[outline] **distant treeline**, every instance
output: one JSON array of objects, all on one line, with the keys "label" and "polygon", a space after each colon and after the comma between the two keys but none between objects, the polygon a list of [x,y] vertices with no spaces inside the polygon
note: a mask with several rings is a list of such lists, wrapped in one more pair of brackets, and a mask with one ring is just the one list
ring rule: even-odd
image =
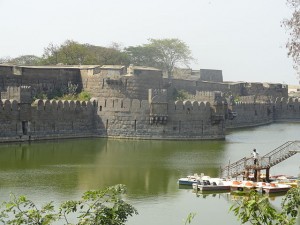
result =
[{"label": "distant treeline", "polygon": [[173,71],[174,67],[180,64],[187,65],[193,59],[189,47],[182,41],[178,39],[149,39],[149,42],[145,44],[137,46],[130,46],[123,49],[120,44],[114,43],[109,47],[105,47],[88,44],[82,44],[75,41],[69,40],[60,45],[55,45],[51,43],[46,47],[44,48],[44,52],[42,56],[28,55],[24,55],[14,58],[6,57],[8,58],[0,58],[0,63],[9,63],[17,65],[37,66],[40,65],[126,65],[133,64],[141,66],[149,66],[158,68],[169,72]]}]

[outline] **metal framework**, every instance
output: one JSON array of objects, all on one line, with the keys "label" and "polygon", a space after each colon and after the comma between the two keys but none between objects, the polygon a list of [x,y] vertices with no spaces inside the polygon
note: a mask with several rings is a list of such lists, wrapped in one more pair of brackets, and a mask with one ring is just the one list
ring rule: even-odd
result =
[{"label": "metal framework", "polygon": [[274,166],[296,154],[300,152],[300,141],[288,141],[270,152],[263,156],[258,159],[258,162],[255,166],[254,163],[253,158],[249,158],[245,157],[241,159],[234,163],[228,165],[222,168],[220,172],[221,177],[233,178],[242,175],[246,177],[248,176],[250,170],[253,170],[255,173],[255,179],[257,179],[257,173],[260,173],[261,170],[266,170],[267,180],[269,179],[269,169]]}]

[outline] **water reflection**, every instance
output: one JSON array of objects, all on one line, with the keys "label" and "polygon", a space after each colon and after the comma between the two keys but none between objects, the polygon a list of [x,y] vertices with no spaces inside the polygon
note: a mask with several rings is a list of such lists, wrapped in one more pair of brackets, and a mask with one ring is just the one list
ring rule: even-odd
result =
[{"label": "water reflection", "polygon": [[224,149],[224,142],[203,142],[195,141],[191,142],[155,141],[117,140],[97,139],[83,139],[79,140],[56,141],[16,145],[0,145],[0,176],[5,185],[10,186],[28,186],[29,184],[33,186],[50,186],[53,190],[61,192],[69,192],[73,189],[85,190],[90,189],[101,188],[119,183],[127,185],[130,194],[137,196],[141,195],[145,196],[158,195],[170,192],[177,192],[177,186],[173,184],[177,181],[178,177],[197,171],[217,176]]},{"label": "water reflection", "polygon": [[[59,202],[76,198],[88,189],[96,189],[120,183],[125,184],[128,189],[128,198],[138,210],[140,215],[130,219],[129,225],[148,224],[179,224],[191,212],[197,212],[201,215],[210,215],[215,214],[220,215],[214,219],[214,224],[239,224],[234,216],[228,213],[231,202],[220,194],[195,196],[191,189],[182,189],[177,182],[178,178],[197,173],[203,173],[212,177],[219,176],[219,167],[227,164],[229,160],[233,162],[249,155],[255,146],[262,155],[287,141],[299,139],[300,124],[272,124],[272,125],[229,132],[225,141],[154,141],[87,139],[67,140],[40,142],[28,144],[0,144],[0,201],[7,200],[9,193],[13,192],[18,195],[25,194],[31,199],[40,203],[47,202],[51,200]],[[278,174],[299,175],[299,153],[271,169],[271,173]],[[200,215],[193,224],[208,224],[212,221],[205,220]],[[281,204],[277,199],[281,196],[274,198],[274,204]],[[158,216],[156,220],[152,219],[154,215]]]}]

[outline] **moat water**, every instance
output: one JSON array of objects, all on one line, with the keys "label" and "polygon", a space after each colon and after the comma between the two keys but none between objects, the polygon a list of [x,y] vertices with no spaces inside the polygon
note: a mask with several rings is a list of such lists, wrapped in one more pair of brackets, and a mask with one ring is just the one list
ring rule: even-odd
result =
[{"label": "moat water", "polygon": [[[178,178],[195,173],[204,173],[213,177],[218,175],[220,166],[236,161],[245,156],[250,157],[252,149],[256,148],[262,156],[287,141],[294,140],[300,140],[300,123],[278,123],[269,125],[252,128],[229,131],[225,140],[219,141],[153,141],[90,139],[66,140],[33,143],[29,144],[0,144],[0,201],[8,200],[10,192],[27,197],[40,204],[51,201],[60,202],[73,199],[78,199],[83,192],[90,189],[97,189],[121,183],[127,186],[128,192],[126,199],[138,210],[139,214],[130,218],[127,224],[132,225],[149,225],[184,224],[184,220],[190,212],[195,212],[196,216],[191,224],[240,224],[229,209],[233,202],[232,198],[229,194],[197,195],[190,189],[179,189],[177,182]],[[271,169],[270,174],[285,174],[297,176],[300,171],[300,154],[297,154]],[[271,198],[272,203],[279,208],[282,197]]]}]

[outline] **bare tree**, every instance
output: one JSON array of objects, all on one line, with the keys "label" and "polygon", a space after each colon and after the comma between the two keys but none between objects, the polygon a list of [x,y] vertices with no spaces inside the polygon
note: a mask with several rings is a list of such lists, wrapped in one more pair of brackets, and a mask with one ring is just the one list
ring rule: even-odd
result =
[{"label": "bare tree", "polygon": [[287,5],[293,9],[292,17],[288,19],[285,19],[283,22],[284,27],[288,30],[289,34],[289,38],[287,42],[286,46],[288,50],[288,56],[292,58],[294,63],[294,67],[297,72],[299,80],[300,78],[300,0],[287,0]]}]

